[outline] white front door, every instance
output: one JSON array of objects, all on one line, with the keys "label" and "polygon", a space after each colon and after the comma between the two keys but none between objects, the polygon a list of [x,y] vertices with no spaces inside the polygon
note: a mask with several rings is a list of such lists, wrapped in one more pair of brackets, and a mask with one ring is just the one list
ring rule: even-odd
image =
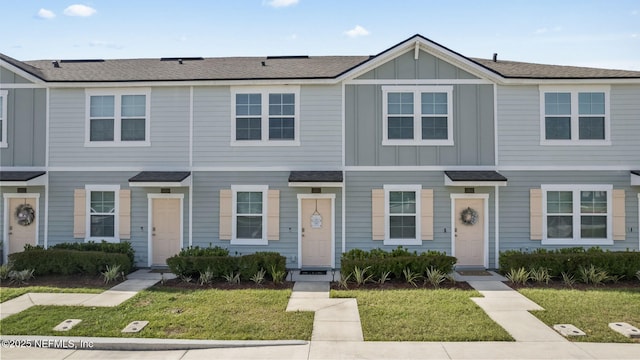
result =
[{"label": "white front door", "polygon": [[453,215],[455,217],[454,224],[454,247],[455,251],[454,255],[457,259],[457,265],[462,266],[485,267],[485,229],[486,224],[485,203],[486,199],[480,198],[456,198]]},{"label": "white front door", "polygon": [[181,247],[182,232],[181,219],[181,199],[177,198],[152,198],[152,223],[151,260],[150,265],[155,266],[166,266],[166,259],[178,253]]},{"label": "white front door", "polygon": [[332,267],[332,244],[334,237],[333,213],[332,198],[305,198],[300,201],[301,206],[300,213],[300,224],[301,268],[317,267],[326,268]]},{"label": "white front door", "polygon": [[23,252],[25,244],[36,245],[37,231],[37,198],[29,197],[23,198],[13,197],[8,199],[8,208],[7,208],[9,220],[8,234],[7,255],[17,252]]}]

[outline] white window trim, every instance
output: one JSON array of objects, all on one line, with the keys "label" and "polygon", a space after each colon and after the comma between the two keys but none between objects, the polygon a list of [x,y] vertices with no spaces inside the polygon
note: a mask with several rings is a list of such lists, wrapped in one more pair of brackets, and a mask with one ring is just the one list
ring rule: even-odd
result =
[{"label": "white window trim", "polygon": [[[539,86],[540,99],[540,144],[546,146],[611,146],[611,125],[610,102],[610,86],[570,86]],[[604,93],[605,101],[604,127],[605,135],[605,140],[599,140],[579,139],[579,109],[578,94],[584,92],[600,92]],[[555,92],[571,93],[571,140],[546,140],[546,128],[545,93],[552,93]]]},{"label": "white window trim", "polygon": [[[421,232],[421,195],[422,185],[383,185],[384,192],[385,232],[384,245],[422,245]],[[416,195],[416,214],[415,212],[416,220],[416,238],[400,239],[391,239],[390,234],[390,216],[392,215],[389,211],[389,193],[392,191],[407,191],[405,192],[413,191]]]},{"label": "white window trim", "polygon": [[2,113],[0,114],[2,122],[2,124],[0,127],[0,133],[1,137],[0,144],[0,148],[8,148],[8,124],[7,126],[8,121],[7,117],[8,111],[8,90],[0,90],[0,101],[2,104]]},{"label": "white window trim", "polygon": [[[120,242],[119,233],[119,197],[120,185],[85,185],[86,197],[86,219],[85,242],[91,241],[100,242],[103,240],[107,242],[116,243]],[[113,191],[114,193],[115,206],[114,213],[114,237],[91,237],[91,191]]]},{"label": "white window trim", "polygon": [[[267,227],[268,223],[268,185],[231,185],[232,193],[232,232],[231,245],[268,245],[268,240],[267,235],[268,231]],[[262,192],[262,239],[242,239],[237,237],[237,192]]]},{"label": "white window trim", "polygon": [[[613,204],[612,194],[613,186],[609,185],[575,184],[567,185],[569,184],[551,185],[541,185],[542,193],[543,215],[543,237],[541,243],[543,245],[574,245],[578,246],[587,245],[613,245],[613,216],[612,212]],[[607,191],[607,237],[600,239],[582,239],[580,236],[580,191]],[[573,191],[573,238],[561,239],[549,239],[547,236],[547,191]]]},{"label": "white window trim", "polygon": [[[300,146],[300,111],[301,103],[299,86],[277,86],[253,87],[237,86],[231,88],[231,134],[230,145],[239,147],[252,146]],[[294,140],[269,140],[269,95],[274,93],[293,93],[295,101],[294,114]],[[261,94],[261,140],[236,140],[236,94]]]},{"label": "white window trim", "polygon": [[[85,89],[85,147],[146,147],[151,146],[151,125],[151,108],[150,104],[151,92],[151,88],[135,88],[127,89],[124,88],[120,89]],[[121,141],[121,124],[122,120],[121,111],[121,99],[123,95],[145,95],[146,104],[145,105],[145,141]],[[90,125],[91,121],[90,112],[90,101],[92,96],[114,96],[114,141],[90,141]]]},{"label": "white window trim", "polygon": [[[453,133],[453,86],[382,86],[382,112],[383,132],[382,145],[389,146],[413,146],[417,145],[436,146],[454,146]],[[422,140],[422,133],[421,93],[433,93],[436,92],[443,92],[447,93],[447,127],[448,132],[447,139],[443,140]],[[414,122],[414,139],[388,139],[388,93],[400,92],[409,92],[413,93],[414,101],[414,110],[413,114]]]}]

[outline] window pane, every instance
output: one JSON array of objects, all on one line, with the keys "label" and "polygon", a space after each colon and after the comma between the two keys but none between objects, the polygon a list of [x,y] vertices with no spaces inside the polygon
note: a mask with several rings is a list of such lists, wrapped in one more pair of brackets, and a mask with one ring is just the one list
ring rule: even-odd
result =
[{"label": "window pane", "polygon": [[607,214],[607,191],[581,191],[581,210],[580,210],[582,214]]},{"label": "window pane", "polygon": [[573,213],[573,203],[572,199],[573,193],[570,191],[547,191],[547,214],[569,214]]},{"label": "window pane", "polygon": [[388,103],[388,109],[387,107],[388,114],[413,114],[413,93],[387,93]]},{"label": "window pane", "polygon": [[262,192],[237,192],[237,208],[236,210],[237,214],[262,214]]},{"label": "window pane", "polygon": [[545,138],[548,140],[556,140],[571,139],[571,119],[568,117],[545,117]]},{"label": "window pane", "polygon": [[261,140],[261,118],[236,118],[236,140]]},{"label": "window pane", "polygon": [[262,239],[262,216],[237,216],[236,237],[242,239]]},{"label": "window pane", "polygon": [[388,139],[414,139],[413,128],[413,117],[388,117]]},{"label": "window pane", "polygon": [[295,98],[294,94],[286,94],[269,94],[269,115],[286,115],[293,116],[295,111]]},{"label": "window pane", "polygon": [[604,117],[579,117],[579,139],[594,139],[601,140],[605,139],[605,131],[604,126],[605,122]]},{"label": "window pane", "polygon": [[605,104],[604,103],[604,93],[579,93],[579,115],[604,115]]},{"label": "window pane", "polygon": [[447,106],[447,93],[422,93],[421,96],[422,114],[447,114],[448,109]]},{"label": "window pane", "polygon": [[547,237],[551,239],[552,238],[573,238],[573,229],[572,225],[573,217],[571,216],[547,216]]},{"label": "window pane", "polygon": [[294,140],[294,118],[269,118],[269,140]]},{"label": "window pane", "polygon": [[571,97],[570,93],[545,93],[545,115],[571,115]]},{"label": "window pane", "polygon": [[442,139],[446,140],[448,137],[448,125],[446,117],[422,117],[422,139],[426,140],[429,139]]},{"label": "window pane", "polygon": [[114,119],[91,119],[90,122],[90,141],[114,141]]},{"label": "window pane", "polygon": [[145,119],[123,119],[121,125],[121,141],[145,141]]},{"label": "window pane", "polygon": [[114,117],[114,96],[90,96],[90,117]]},{"label": "window pane", "polygon": [[261,94],[236,94],[236,116],[257,116],[261,115]]},{"label": "window pane", "polygon": [[581,238],[607,238],[607,225],[606,227],[607,220],[607,216],[581,216]]},{"label": "window pane", "polygon": [[396,214],[416,214],[416,196],[415,192],[400,192],[393,191],[389,193],[389,213]]},{"label": "window pane", "polygon": [[416,216],[390,216],[390,228],[389,230],[390,238],[395,239],[416,239]]},{"label": "window pane", "polygon": [[92,191],[90,197],[90,203],[91,213],[113,213],[115,210],[115,192],[111,191],[104,191],[106,192],[98,191]]},{"label": "window pane", "polygon": [[93,237],[115,237],[115,215],[91,215],[90,236]]},{"label": "window pane", "polygon": [[121,108],[122,116],[127,117],[144,117],[146,110],[146,95],[123,95],[121,100],[122,102]]}]

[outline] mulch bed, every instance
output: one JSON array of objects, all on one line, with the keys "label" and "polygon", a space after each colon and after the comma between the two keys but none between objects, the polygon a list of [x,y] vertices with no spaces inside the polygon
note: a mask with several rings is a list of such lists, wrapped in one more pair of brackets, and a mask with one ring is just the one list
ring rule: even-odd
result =
[{"label": "mulch bed", "polygon": [[18,288],[32,286],[46,286],[64,288],[99,288],[108,289],[122,282],[122,279],[105,284],[102,275],[44,275],[40,276],[36,276],[32,279],[28,280],[26,284],[14,283],[7,281],[2,281],[1,286],[3,287]]},{"label": "mulch bed", "polygon": [[[346,289],[337,282],[331,283],[331,289],[336,290],[400,290],[423,289],[435,289],[431,284],[426,284],[422,281],[416,281],[417,287],[400,279],[391,279],[383,284],[375,283],[367,283],[362,285],[358,285],[355,283],[349,283],[348,289]],[[453,283],[446,281],[439,285],[439,289],[449,289],[472,290],[473,288],[466,282],[460,281]]]},{"label": "mulch bed", "polygon": [[516,284],[509,281],[503,282],[510,287],[517,290],[517,289],[538,288],[553,289],[570,290],[570,289],[587,291],[585,290],[600,290],[604,289],[608,290],[623,289],[633,289],[640,292],[640,281],[626,280],[628,281],[619,281],[614,283],[610,282],[600,285],[586,284],[577,282],[571,286],[566,285],[563,281],[551,281],[547,284],[543,283],[529,282],[525,284]]},{"label": "mulch bed", "polygon": [[261,284],[257,284],[251,281],[243,281],[238,284],[232,284],[225,281],[218,281],[208,284],[201,285],[196,278],[190,282],[183,281],[176,277],[175,279],[167,280],[163,283],[158,283],[153,287],[157,289],[167,288],[189,290],[217,289],[226,290],[249,289],[289,289],[293,288],[293,282],[286,281],[276,285],[270,281],[266,281]]}]

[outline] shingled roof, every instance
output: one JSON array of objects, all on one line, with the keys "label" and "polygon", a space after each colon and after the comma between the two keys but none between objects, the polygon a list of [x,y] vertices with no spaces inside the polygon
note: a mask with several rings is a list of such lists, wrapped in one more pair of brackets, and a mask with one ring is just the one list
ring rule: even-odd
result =
[{"label": "shingled roof", "polygon": [[493,60],[474,58],[469,59],[493,71],[506,78],[546,79],[569,79],[624,78],[640,78],[640,71],[617,70],[583,67],[538,64],[521,62],[499,60],[494,62]]}]

